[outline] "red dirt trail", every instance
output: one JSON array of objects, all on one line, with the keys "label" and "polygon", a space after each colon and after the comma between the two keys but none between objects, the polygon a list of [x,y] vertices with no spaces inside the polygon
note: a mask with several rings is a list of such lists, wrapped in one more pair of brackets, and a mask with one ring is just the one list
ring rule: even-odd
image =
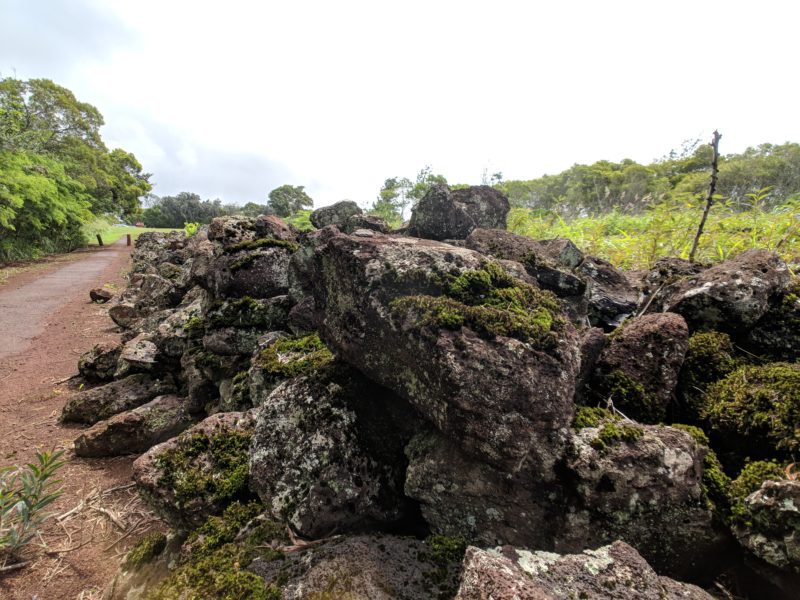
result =
[{"label": "red dirt trail", "polygon": [[157,522],[144,508],[130,485],[132,457],[88,460],[74,457],[71,444],[81,429],[57,423],[64,402],[75,389],[66,380],[77,372],[77,358],[98,342],[119,340],[118,330],[107,315],[107,307],[89,302],[89,289],[107,285],[119,293],[125,286],[124,274],[129,265],[130,249],[122,240],[114,245],[73,255],[48,266],[14,276],[0,288],[0,467],[25,463],[34,459],[36,450],[66,449],[67,464],[58,472],[65,492],[50,508],[61,520],[49,519],[38,536],[19,557],[29,563],[20,570],[0,574],[0,599],[17,600],[95,599],[112,578],[123,552]]}]

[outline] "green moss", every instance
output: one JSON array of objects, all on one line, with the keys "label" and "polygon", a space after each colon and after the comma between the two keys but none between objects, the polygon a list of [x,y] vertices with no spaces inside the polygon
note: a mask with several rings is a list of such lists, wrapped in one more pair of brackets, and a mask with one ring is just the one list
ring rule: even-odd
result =
[{"label": "green moss", "polygon": [[165,534],[160,532],[154,532],[147,535],[138,542],[129,552],[125,560],[125,568],[137,568],[145,564],[149,563],[160,554],[166,546],[167,539]]},{"label": "green moss", "polygon": [[619,418],[608,409],[596,407],[577,406],[572,425],[573,429],[577,430],[588,427],[599,427],[602,422],[608,420],[618,420]]},{"label": "green moss", "polygon": [[785,471],[777,463],[770,461],[756,461],[747,464],[736,479],[730,484],[731,518],[734,523],[748,525],[745,498],[759,489],[766,480],[785,480]]},{"label": "green moss", "polygon": [[430,584],[438,589],[437,598],[451,598],[456,590],[456,578],[454,574],[454,567],[462,563],[469,541],[463,537],[453,537],[441,535],[431,535],[424,541],[427,547],[426,551],[419,553],[419,561],[430,563],[434,568],[427,577]]},{"label": "green moss", "polygon": [[283,598],[280,588],[274,585],[267,585],[260,577],[243,570],[257,555],[266,561],[284,558],[283,553],[263,547],[276,539],[280,543],[289,543],[285,525],[258,517],[265,507],[256,502],[244,504],[236,502],[228,507],[221,517],[212,516],[187,539],[178,565],[158,588],[148,596],[147,600],[198,600],[208,598],[278,600]]},{"label": "green moss", "polygon": [[666,416],[666,408],[658,400],[655,395],[647,392],[642,384],[629,376],[621,370],[617,369],[599,378],[595,385],[595,392],[599,398],[604,399],[611,398],[615,407],[628,416],[646,423],[660,423]]},{"label": "green moss", "polygon": [[229,246],[224,249],[224,253],[233,253],[246,250],[253,250],[263,248],[282,248],[294,252],[299,249],[299,245],[294,242],[270,238],[260,238],[262,239],[251,240],[242,242]]},{"label": "green moss", "polygon": [[729,448],[746,448],[748,455],[758,458],[779,457],[789,457],[800,449],[800,364],[782,363],[772,363],[767,365],[741,367],[709,388],[705,400],[704,415],[715,435],[721,438]]},{"label": "green moss", "polygon": [[633,442],[641,438],[644,432],[641,428],[631,425],[622,425],[617,422],[608,422],[603,424],[596,437],[591,443],[592,447],[601,452],[607,451],[610,446],[615,445],[622,442],[629,443]]},{"label": "green moss", "polygon": [[704,496],[715,516],[721,522],[725,522],[729,516],[730,504],[730,489],[731,481],[725,472],[716,454],[709,446],[709,439],[703,430],[696,426],[681,424],[672,424],[671,427],[684,431],[690,434],[697,444],[706,448],[706,453],[703,460],[703,475],[701,485]]},{"label": "green moss", "polygon": [[680,400],[678,417],[690,423],[699,423],[706,391],[709,386],[734,371],[742,363],[735,355],[734,345],[727,334],[713,331],[696,333],[689,338],[688,350],[680,374],[678,388]]},{"label": "green moss", "polygon": [[558,331],[562,331],[566,323],[555,295],[511,277],[496,263],[487,263],[482,269],[466,271],[457,276],[445,275],[438,278],[438,282],[444,289],[444,296],[415,295],[398,298],[391,303],[392,312],[400,318],[409,319],[417,326],[447,329],[457,329],[464,326],[489,339],[499,336],[513,337],[543,348],[549,348],[555,345]]},{"label": "green moss", "polygon": [[287,338],[279,340],[259,353],[252,364],[270,374],[281,377],[290,378],[316,371],[330,364],[334,359],[333,355],[320,339],[317,333],[298,338]]},{"label": "green moss", "polygon": [[256,575],[243,569],[246,565],[242,559],[242,549],[235,544],[226,544],[207,555],[189,561],[177,567],[160,586],[146,596],[146,600],[204,600],[210,598],[216,598],[230,600],[275,600],[283,597],[279,589],[271,585],[267,587],[263,579]]},{"label": "green moss", "polygon": [[234,498],[247,490],[248,458],[251,434],[242,432],[228,432],[216,434],[210,437],[203,433],[194,433],[180,438],[177,447],[168,450],[158,457],[156,463],[162,473],[159,484],[173,490],[176,500],[180,503],[185,503],[197,497],[203,497],[213,502],[220,502]]},{"label": "green moss", "polygon": [[235,272],[242,269],[250,268],[256,261],[264,256],[263,254],[254,253],[252,254],[248,254],[232,263],[230,266],[230,271]]},{"label": "green moss", "polygon": [[204,336],[206,329],[206,324],[203,318],[196,316],[192,316],[185,324],[183,328],[184,332],[186,332],[187,336],[191,338],[198,338]]}]

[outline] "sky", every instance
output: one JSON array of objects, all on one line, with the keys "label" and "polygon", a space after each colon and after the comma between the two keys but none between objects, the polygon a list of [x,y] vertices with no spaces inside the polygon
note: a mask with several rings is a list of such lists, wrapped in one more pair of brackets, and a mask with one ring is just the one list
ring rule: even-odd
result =
[{"label": "sky", "polygon": [[800,142],[796,28],[800,18],[800,3],[792,1],[549,1],[329,1],[0,0],[0,77],[50,78],[101,110],[106,123],[101,132],[107,144],[135,153],[161,196],[190,191],[228,203],[266,202],[268,191],[283,184],[304,185],[318,207],[346,198],[370,205],[386,177],[412,177],[426,164],[453,183],[480,184],[483,173],[502,172],[505,179],[529,179],[600,159],[649,162],[693,139],[709,140],[714,129],[722,132],[721,153],[732,153],[763,143]]}]

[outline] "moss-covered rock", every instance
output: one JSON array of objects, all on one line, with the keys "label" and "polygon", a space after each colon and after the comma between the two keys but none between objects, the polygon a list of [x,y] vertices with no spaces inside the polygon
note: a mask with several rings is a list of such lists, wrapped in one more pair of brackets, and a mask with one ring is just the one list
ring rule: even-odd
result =
[{"label": "moss-covered rock", "polygon": [[147,535],[138,542],[127,554],[124,564],[125,568],[137,568],[148,563],[158,556],[165,549],[167,542],[167,536],[162,532],[154,532]]},{"label": "moss-covered rock", "polygon": [[761,366],[743,366],[710,387],[707,392],[703,414],[710,427],[712,442],[727,453],[742,458],[747,456],[757,459],[787,457],[800,450],[800,363],[773,363]]},{"label": "moss-covered rock", "polygon": [[642,428],[631,424],[621,424],[614,421],[603,423],[596,436],[591,443],[594,448],[602,452],[607,451],[610,446],[619,443],[631,443],[641,438],[644,432]]},{"label": "moss-covered rock", "polygon": [[221,513],[227,505],[235,500],[251,497],[248,488],[248,453],[253,427],[252,417],[246,413],[220,413],[208,418],[177,437],[156,446],[134,462],[134,478],[142,495],[158,514],[179,530],[188,531],[202,524],[209,515]]},{"label": "moss-covered rock", "polygon": [[741,360],[737,358],[735,348],[728,334],[712,331],[695,333],[689,339],[688,350],[680,373],[678,387],[678,401],[675,406],[674,418],[686,423],[699,424],[707,389],[712,384],[728,375],[741,365]]},{"label": "moss-covered rock", "polygon": [[760,488],[765,481],[779,481],[785,479],[785,470],[774,461],[755,461],[746,464],[738,476],[732,482],[730,486],[731,512],[731,519],[733,523],[746,526],[749,524],[744,500],[751,494]]},{"label": "moss-covered rock", "polygon": [[769,356],[776,360],[782,360],[793,362],[800,360],[800,278],[795,277],[785,292],[773,303],[768,311],[749,332],[744,342],[751,351],[759,355]]}]

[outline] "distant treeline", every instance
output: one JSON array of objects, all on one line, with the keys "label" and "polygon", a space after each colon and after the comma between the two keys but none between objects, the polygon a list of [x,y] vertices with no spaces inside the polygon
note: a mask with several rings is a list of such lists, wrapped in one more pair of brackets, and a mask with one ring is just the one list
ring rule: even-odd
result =
[{"label": "distant treeline", "polygon": [[46,79],[21,80],[6,78],[0,81],[0,262],[33,257],[44,253],[69,251],[85,243],[83,227],[99,216],[111,214],[124,217],[135,214],[139,208],[139,198],[150,191],[149,174],[145,173],[133,154],[120,149],[108,150],[98,132],[103,123],[103,117],[94,106],[77,100],[72,92]]},{"label": "distant treeline", "polygon": [[[709,145],[696,143],[645,166],[630,160],[619,162],[599,161],[589,165],[576,165],[558,174],[525,181],[519,180],[498,182],[495,187],[506,194],[514,207],[556,212],[565,217],[606,213],[615,209],[630,213],[637,213],[662,201],[694,198],[707,192],[712,152]],[[717,192],[733,209],[746,210],[756,196],[761,196],[766,208],[774,208],[800,193],[800,143],[788,143],[781,145],[763,144],[739,154],[731,154],[721,157]]]}]

